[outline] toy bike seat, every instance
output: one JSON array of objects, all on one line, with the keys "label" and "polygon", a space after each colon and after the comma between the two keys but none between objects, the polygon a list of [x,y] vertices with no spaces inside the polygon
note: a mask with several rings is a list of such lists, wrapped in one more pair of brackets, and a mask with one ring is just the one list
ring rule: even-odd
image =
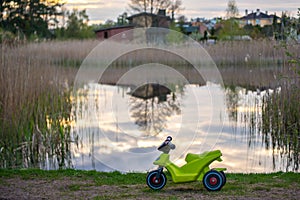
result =
[{"label": "toy bike seat", "polygon": [[[187,154],[185,160],[187,163],[192,161],[196,159],[203,159],[204,157],[211,156],[216,156],[221,157],[222,155],[221,151],[220,150],[217,150],[213,151],[207,151],[200,154],[196,154],[190,153]],[[222,160],[217,159],[220,161]]]}]

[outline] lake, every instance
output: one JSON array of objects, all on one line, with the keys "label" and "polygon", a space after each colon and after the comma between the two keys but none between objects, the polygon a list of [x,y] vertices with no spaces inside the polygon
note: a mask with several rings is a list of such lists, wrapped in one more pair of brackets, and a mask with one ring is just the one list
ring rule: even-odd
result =
[{"label": "lake", "polygon": [[[258,90],[253,91],[242,87],[226,87],[208,82],[204,84],[171,85],[167,92],[160,88],[156,89],[163,92],[159,94],[141,97],[137,90],[150,91],[149,87],[145,88],[135,88],[131,86],[121,85],[93,84],[86,85],[82,91],[78,91],[77,100],[73,108],[75,121],[71,130],[72,135],[78,139],[78,143],[72,145],[72,164],[77,169],[108,171],[117,170],[126,172],[139,171],[143,172],[151,170],[155,166],[151,163],[161,154],[156,149],[168,135],[172,136],[176,149],[170,152],[172,161],[179,165],[183,165],[186,152],[198,153],[216,149],[221,149],[223,162],[215,162],[212,166],[226,167],[229,172],[241,172],[246,173],[284,171],[300,171],[295,168],[295,162],[290,155],[294,152],[286,152],[279,146],[272,148],[272,140],[266,140],[267,136],[261,132],[263,97],[268,93],[272,93],[274,89]],[[151,88],[155,91],[155,85],[150,83]]]}]

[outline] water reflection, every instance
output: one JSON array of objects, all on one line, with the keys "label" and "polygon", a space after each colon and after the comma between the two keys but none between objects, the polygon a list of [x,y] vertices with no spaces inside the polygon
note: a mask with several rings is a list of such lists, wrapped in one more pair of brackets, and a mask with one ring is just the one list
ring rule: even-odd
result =
[{"label": "water reflection", "polygon": [[[159,154],[156,150],[162,139],[169,135],[175,136],[174,141],[178,148],[171,154],[171,158],[179,165],[184,163],[185,152],[199,153],[205,150],[222,149],[224,161],[220,165],[228,168],[229,172],[261,172],[284,171],[300,171],[292,164],[300,162],[294,157],[294,151],[283,145],[276,145],[274,138],[262,132],[262,110],[264,97],[274,91],[270,90],[260,91],[253,91],[240,87],[221,88],[219,85],[209,84],[203,86],[190,85],[166,87],[154,84],[148,84],[138,87],[101,85],[97,84],[87,87],[84,95],[79,95],[76,109],[74,109],[76,117],[76,123],[73,129],[73,134],[77,136],[81,142],[79,146],[73,148],[73,155],[74,166],[79,169],[94,169],[102,171],[115,169],[125,171],[146,171],[153,167],[152,162]],[[217,110],[219,117],[212,117],[213,106],[210,100],[209,90],[222,97],[225,93],[224,105],[227,107],[226,112],[222,110]]]},{"label": "water reflection", "polygon": [[135,123],[139,126],[139,130],[143,131],[146,136],[156,135],[163,131],[166,127],[166,123],[168,118],[170,118],[173,113],[179,115],[181,111],[180,108],[180,104],[176,97],[175,91],[173,92],[165,86],[157,84],[146,84],[133,90],[129,93],[131,96],[129,100],[129,108],[131,117],[134,119]]},{"label": "water reflection", "polygon": [[[173,89],[160,97],[155,96],[145,99],[133,97],[131,88],[124,86],[115,86],[96,84],[87,85],[85,90],[79,92],[74,108],[74,113],[76,120],[75,126],[72,129],[73,134],[81,140],[79,147],[74,146],[74,167],[81,169],[88,169],[107,170],[111,168],[116,170],[127,171],[144,171],[153,167],[152,162],[160,153],[155,149],[167,135],[172,135],[180,143],[172,155],[174,159],[179,160],[183,157],[188,148],[193,148],[195,152],[200,151],[201,147],[208,150],[215,144],[219,131],[214,135],[207,136],[209,126],[214,110],[210,99],[209,86],[202,87],[195,85],[188,85],[182,86],[176,85],[167,87]],[[132,104],[132,97],[137,101],[147,101],[153,102],[153,108],[157,108],[159,112],[161,122],[163,122],[163,130],[159,129],[160,133],[154,131],[147,135],[140,130],[141,126],[137,124],[132,111],[136,105],[139,110],[145,107],[136,104]],[[147,129],[153,131],[153,123],[148,123],[146,127],[152,127]],[[205,141],[205,147],[198,139]],[[198,107],[203,108],[199,115]],[[197,99],[200,95],[201,99]],[[153,117],[157,117],[156,113]],[[203,130],[199,129],[203,126]]]}]

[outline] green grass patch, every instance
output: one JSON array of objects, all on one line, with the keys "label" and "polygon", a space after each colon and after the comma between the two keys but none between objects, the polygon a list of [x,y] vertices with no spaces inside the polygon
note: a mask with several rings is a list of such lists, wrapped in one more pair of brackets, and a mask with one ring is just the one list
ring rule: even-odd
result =
[{"label": "green grass patch", "polygon": [[[114,172],[105,172],[89,171],[69,169],[63,170],[49,170],[49,171],[37,169],[20,169],[16,170],[8,169],[0,169],[0,184],[5,184],[5,179],[14,178],[19,178],[25,180],[41,179],[50,181],[55,180],[62,180],[68,178],[72,180],[85,181],[90,181],[86,185],[81,182],[68,185],[67,190],[72,191],[86,190],[90,186],[96,186],[96,187],[104,185],[111,186],[117,186],[125,190],[130,190],[132,186],[137,185],[141,193],[147,193],[150,195],[155,195],[161,192],[161,191],[154,191],[148,188],[145,181],[147,174],[145,173],[121,173],[116,171]],[[232,173],[226,174],[227,178],[227,182],[221,191],[224,194],[232,194],[241,196],[254,191],[269,191],[273,188],[287,188],[296,187],[300,188],[300,173],[290,173],[277,172],[279,173],[261,174],[242,174]],[[177,192],[187,192],[200,191],[205,194],[211,194],[205,190],[201,182],[195,182],[180,184],[176,184],[171,181],[168,175],[168,182],[164,189],[168,188]],[[121,194],[124,195],[132,195],[130,194]],[[96,198],[103,198],[100,196]]]},{"label": "green grass patch", "polygon": [[[38,169],[20,169],[16,170],[8,169],[0,169],[0,187],[8,187],[8,184],[13,184],[11,187],[19,186],[19,189],[24,187],[25,193],[31,190],[37,184],[41,183],[46,186],[43,193],[47,193],[49,187],[53,188],[58,196],[71,199],[75,197],[85,199],[141,199],[145,197],[152,199],[190,199],[209,198],[213,199],[258,198],[269,196],[276,199],[280,194],[284,199],[289,199],[300,192],[297,188],[300,188],[300,173],[285,173],[281,172],[266,174],[247,174],[231,173],[227,174],[227,182],[220,192],[208,192],[200,181],[195,182],[176,184],[171,181],[171,177],[167,175],[167,184],[161,191],[154,191],[149,188],[146,183],[146,173],[131,173],[109,172],[104,172],[77,170],[71,169],[46,171]],[[18,183],[22,185],[14,185]],[[77,196],[80,192],[81,196]]]},{"label": "green grass patch", "polygon": [[[28,169],[27,169],[0,169],[0,178],[9,178],[18,177],[22,179],[45,179],[47,180],[62,179],[66,177],[73,178],[79,178],[83,180],[94,180],[97,185],[129,185],[144,184],[146,177],[147,173],[122,173],[117,171],[111,172],[100,172],[92,170],[77,170],[73,169],[55,170]],[[249,185],[260,183],[270,185],[281,187],[287,186],[289,183],[300,184],[300,173],[296,173],[290,172],[286,173],[282,172],[276,172],[278,173],[260,174],[252,174],[230,173],[226,174],[227,178],[227,182],[226,186],[232,188],[241,187],[237,184],[241,183]],[[168,180],[168,184],[174,186],[178,185],[170,181],[171,177],[167,176]],[[193,183],[188,183],[192,186],[196,186],[192,184],[198,184],[198,182]]]},{"label": "green grass patch", "polygon": [[113,172],[99,172],[91,170],[90,171],[80,170],[69,169],[61,170],[52,170],[46,171],[48,170],[34,169],[0,169],[0,178],[9,178],[18,177],[25,180],[30,179],[37,179],[56,180],[63,179],[66,177],[77,179],[86,180],[93,180],[96,185],[125,185],[127,184],[132,185],[141,184],[145,183],[146,174],[142,173],[130,173],[124,174],[117,171]]}]

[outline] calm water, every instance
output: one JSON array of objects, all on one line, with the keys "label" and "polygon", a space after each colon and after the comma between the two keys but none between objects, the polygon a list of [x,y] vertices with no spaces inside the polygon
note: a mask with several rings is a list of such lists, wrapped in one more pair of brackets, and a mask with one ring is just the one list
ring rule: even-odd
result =
[{"label": "calm water", "polygon": [[94,169],[100,171],[118,170],[123,171],[147,171],[154,167],[152,163],[160,153],[156,149],[168,135],[173,136],[173,142],[176,146],[175,150],[170,152],[172,160],[179,165],[183,165],[186,152],[199,153],[209,150],[220,149],[223,154],[223,163],[216,162],[213,166],[227,167],[229,172],[261,172],[286,171],[295,170],[290,165],[293,161],[288,158],[288,154],[282,154],[280,148],[274,150],[269,147],[272,141],[265,142],[265,136],[260,132],[262,99],[267,91],[248,91],[243,88],[237,87],[233,89],[223,88],[218,85],[210,83],[204,85],[173,85],[171,91],[167,91],[159,96],[143,98],[135,94],[135,89],[128,86],[118,86],[95,84],[88,85],[78,93],[75,106],[73,107],[75,122],[72,128],[72,135],[78,139],[78,144],[72,145],[73,164],[76,169]]}]

